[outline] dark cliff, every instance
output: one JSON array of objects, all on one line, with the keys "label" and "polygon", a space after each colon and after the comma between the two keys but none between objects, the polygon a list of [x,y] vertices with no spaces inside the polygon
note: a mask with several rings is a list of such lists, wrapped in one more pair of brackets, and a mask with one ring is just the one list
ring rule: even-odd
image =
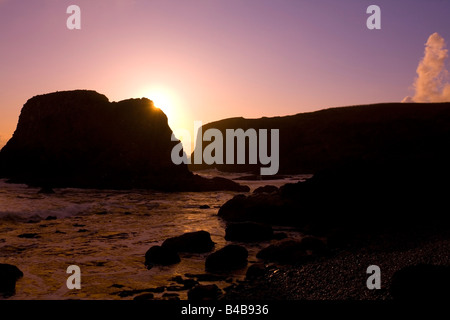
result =
[{"label": "dark cliff", "polygon": [[[241,128],[245,130],[251,128],[258,129],[279,129],[279,156],[280,164],[279,173],[315,173],[325,169],[357,161],[380,163],[402,162],[419,164],[417,168],[425,170],[436,161],[443,163],[443,159],[448,159],[450,140],[450,103],[387,103],[381,104],[334,108],[308,113],[304,113],[291,116],[255,119],[233,118],[213,122],[203,126],[203,132],[210,128],[217,128],[223,133],[225,145],[226,141],[225,130]],[[215,164],[211,165],[190,165],[191,170],[214,168],[224,171],[259,173],[260,164],[246,165]],[[203,149],[211,142],[203,141]]]},{"label": "dark cliff", "polygon": [[168,125],[167,116],[148,99],[131,99],[118,102],[109,102],[108,98],[94,91],[76,90],[42,95],[31,98],[23,107],[15,133],[0,152],[0,177],[9,179],[13,182],[17,182],[40,186],[96,188],[151,188],[170,191],[181,190],[199,190],[222,189],[242,190],[240,186],[229,181],[215,180],[207,180],[192,174],[185,165],[174,165],[171,160],[171,149],[178,143],[171,140],[172,131]]}]

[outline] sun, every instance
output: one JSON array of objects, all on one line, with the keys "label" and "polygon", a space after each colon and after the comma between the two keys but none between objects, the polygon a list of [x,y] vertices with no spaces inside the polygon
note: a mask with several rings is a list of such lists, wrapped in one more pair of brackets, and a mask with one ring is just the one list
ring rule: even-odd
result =
[{"label": "sun", "polygon": [[[148,85],[143,87],[138,92],[137,96],[147,98],[153,101],[154,106],[164,112],[168,119],[168,123],[177,138],[181,140],[184,145],[186,136],[189,136],[189,139],[186,139],[186,143],[192,150],[192,146],[194,139],[192,138],[193,134],[192,130],[193,126],[190,115],[185,111],[189,108],[186,103],[186,99],[179,95],[179,91],[173,89],[173,87],[160,85]],[[184,131],[184,135],[180,133]]]},{"label": "sun", "polygon": [[140,96],[147,98],[153,101],[154,106],[164,112],[168,119],[169,125],[173,128],[179,127],[181,121],[183,121],[182,110],[181,104],[182,100],[178,96],[174,90],[169,87],[163,86],[150,86],[143,88],[140,92]]},{"label": "sun", "polygon": [[154,91],[149,91],[145,96],[149,99],[153,101],[155,107],[159,108],[160,109],[161,109],[168,117],[170,112],[173,107],[173,100],[168,92],[167,92],[160,90],[152,90]]}]

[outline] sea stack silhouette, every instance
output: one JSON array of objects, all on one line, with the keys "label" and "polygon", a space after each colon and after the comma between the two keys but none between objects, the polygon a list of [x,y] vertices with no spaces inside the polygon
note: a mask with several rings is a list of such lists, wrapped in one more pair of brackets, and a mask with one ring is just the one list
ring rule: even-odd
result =
[{"label": "sea stack silhouette", "polygon": [[[419,171],[436,168],[437,164],[447,166],[450,153],[450,103],[382,103],[378,104],[350,106],[333,108],[287,116],[254,119],[232,118],[217,121],[203,125],[202,132],[214,127],[222,132],[226,144],[226,129],[244,129],[242,130],[279,129],[279,174],[313,174],[337,165],[341,165],[360,160],[389,164],[394,161],[408,165],[415,162],[415,169]],[[212,169],[229,172],[251,172],[259,174],[262,163],[250,164],[246,154],[246,164],[210,164],[193,164],[189,166],[191,170]],[[203,141],[202,148],[206,149],[211,142]],[[224,159],[228,155],[224,149]]]},{"label": "sea stack silhouette", "polygon": [[171,141],[172,133],[166,115],[148,99],[130,99],[117,102],[110,102],[107,97],[94,91],[84,90],[76,90],[52,93],[36,96],[28,100],[22,109],[17,127],[12,137],[0,152],[0,178],[8,178],[10,182],[27,184],[40,187],[53,187],[103,188],[120,189],[141,188],[168,191],[195,191],[218,190],[248,191],[248,187],[242,186],[229,180],[220,178],[206,179],[190,172],[185,164],[175,165],[171,160],[171,149],[179,142]]}]

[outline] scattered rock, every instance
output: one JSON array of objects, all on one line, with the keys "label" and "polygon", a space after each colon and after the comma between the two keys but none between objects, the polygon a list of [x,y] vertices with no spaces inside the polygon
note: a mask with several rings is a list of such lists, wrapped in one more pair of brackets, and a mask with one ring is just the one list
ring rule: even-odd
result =
[{"label": "scattered rock", "polygon": [[150,269],[154,264],[161,265],[170,265],[175,264],[180,262],[180,258],[177,253],[177,252],[166,247],[158,246],[153,246],[146,252],[145,257],[145,265]]},{"label": "scattered rock", "polygon": [[283,262],[289,263],[306,261],[305,260],[307,256],[316,255],[325,255],[329,253],[329,250],[324,241],[316,237],[308,236],[300,240],[287,239],[283,239],[261,250],[257,255],[257,257],[265,260]]},{"label": "scattered rock", "polygon": [[177,252],[203,253],[211,251],[214,247],[214,243],[211,239],[209,232],[203,231],[196,231],[183,234],[183,235],[167,239],[163,242],[162,247],[170,249]]},{"label": "scattered rock", "polygon": [[40,236],[38,234],[34,233],[24,233],[17,236],[20,238],[33,239],[40,238]]},{"label": "scattered rock", "polygon": [[25,252],[28,249],[27,246],[18,246],[8,245],[4,245],[0,247],[0,256],[3,257],[14,257],[21,253]]},{"label": "scattered rock", "polygon": [[246,276],[246,280],[253,280],[262,277],[266,272],[266,268],[264,264],[262,263],[255,263],[257,264],[253,264],[247,269]]},{"label": "scattered rock", "polygon": [[87,232],[90,230],[84,229],[79,229],[77,232],[82,233]]},{"label": "scattered rock", "polygon": [[277,180],[286,178],[286,176],[282,175],[265,175],[253,174],[255,175],[250,175],[239,177],[232,180],[240,181],[241,180],[246,181],[269,180]]},{"label": "scattered rock", "polygon": [[429,265],[425,264],[419,264],[417,265],[408,266],[398,271],[393,276],[390,291],[394,299],[409,301],[440,300],[449,301],[450,297],[450,266]]},{"label": "scattered rock", "polygon": [[268,246],[257,253],[256,257],[268,261],[276,261],[284,263],[297,263],[306,261],[308,255],[306,251],[300,241],[289,239],[285,239],[277,242]]},{"label": "scattered rock", "polygon": [[105,235],[100,237],[100,238],[105,239],[127,239],[129,238],[129,234],[125,233],[112,233],[114,234]]},{"label": "scattered rock", "polygon": [[259,222],[274,224],[286,222],[290,223],[292,219],[285,220],[285,201],[278,192],[278,193],[268,195],[266,194],[252,194],[248,196],[242,194],[238,194],[221,206],[218,212],[218,215],[225,220],[229,222],[244,222],[248,221]]},{"label": "scattered rock", "polygon": [[47,216],[45,220],[49,221],[53,220],[57,220],[57,217],[55,216]]},{"label": "scattered rock", "polygon": [[207,271],[226,271],[238,269],[245,267],[247,264],[248,253],[247,249],[241,246],[237,245],[227,245],[227,246],[211,254],[206,258],[205,267]]},{"label": "scattered rock", "polygon": [[164,297],[164,300],[180,300],[179,295],[180,294],[174,293],[164,293],[162,296],[163,299]]},{"label": "scattered rock", "polygon": [[231,223],[227,226],[226,231],[225,239],[229,241],[242,241],[246,242],[259,241],[270,240],[273,236],[273,231],[271,226],[259,223],[251,222],[243,222],[241,223]]},{"label": "scattered rock", "polygon": [[314,254],[319,255],[325,255],[329,253],[329,250],[327,246],[324,241],[316,237],[308,236],[304,237],[301,241],[301,246],[305,249],[303,250],[311,251],[313,255]]},{"label": "scattered rock", "polygon": [[42,187],[38,192],[38,194],[55,194],[55,191],[50,187]]},{"label": "scattered rock", "polygon": [[41,219],[37,217],[36,218],[32,218],[26,221],[26,223],[30,224],[34,224],[39,223]]},{"label": "scattered rock", "polygon": [[178,276],[173,277],[168,280],[170,280],[175,282],[179,284],[183,284],[184,278],[183,280],[182,276],[178,275]]},{"label": "scattered rock", "polygon": [[185,289],[190,289],[199,283],[197,282],[199,281],[196,281],[192,279],[186,279],[183,284]]},{"label": "scattered rock", "polygon": [[278,187],[271,185],[265,185],[267,186],[260,187],[254,190],[253,192],[254,194],[263,193],[273,193],[278,191],[279,190]]},{"label": "scattered rock", "polygon": [[101,212],[97,212],[94,214],[99,215],[106,215],[109,213],[106,211],[99,211]]},{"label": "scattered rock", "polygon": [[139,295],[133,298],[133,300],[139,301],[152,300],[154,299],[154,294],[152,293],[145,293],[140,295]]},{"label": "scattered rock", "polygon": [[231,285],[222,289],[226,292],[227,292],[232,290],[236,288],[236,284],[233,284]]},{"label": "scattered rock", "polygon": [[276,232],[278,233],[274,233],[273,238],[273,239],[277,240],[281,240],[287,238],[287,234],[283,232]]},{"label": "scattered rock", "polygon": [[92,262],[92,265],[98,267],[102,267],[104,266],[109,262],[105,261],[100,261],[96,262]]},{"label": "scattered rock", "polygon": [[6,298],[11,296],[15,294],[15,287],[17,280],[23,277],[23,272],[15,266],[8,264],[0,264],[0,295]]},{"label": "scattered rock", "polygon": [[86,227],[84,226],[86,225],[82,224],[75,223],[74,225],[73,223],[73,227]]},{"label": "scattered rock", "polygon": [[222,292],[218,287],[217,285],[213,284],[211,285],[198,285],[190,290],[189,289],[188,296],[188,300],[198,301],[203,300],[216,300],[221,296]]},{"label": "scattered rock", "polygon": [[164,292],[165,288],[164,286],[161,286],[159,287],[147,289],[147,291],[153,292],[155,293],[159,293]]},{"label": "scattered rock", "polygon": [[205,274],[192,274],[188,273],[184,275],[189,278],[195,278],[199,281],[205,282],[222,281],[226,279],[228,277],[225,275]]},{"label": "scattered rock", "polygon": [[169,286],[165,289],[168,291],[180,291],[185,290],[187,289],[183,286]]},{"label": "scattered rock", "polygon": [[127,290],[121,291],[117,293],[120,297],[127,297],[132,296],[137,294],[146,293],[160,293],[164,292],[165,288],[163,285],[162,287],[150,288],[145,289]]},{"label": "scattered rock", "polygon": [[191,279],[184,279],[180,276],[177,276],[173,278],[170,280],[177,282],[175,283],[181,284],[183,285],[183,289],[190,289],[199,283],[198,282],[198,281]]},{"label": "scattered rock", "polygon": [[250,188],[245,185],[241,185],[231,180],[221,177],[215,177],[211,179],[207,179],[194,174],[192,182],[191,180],[191,184],[192,191],[217,191],[226,190],[238,192],[249,192]]}]

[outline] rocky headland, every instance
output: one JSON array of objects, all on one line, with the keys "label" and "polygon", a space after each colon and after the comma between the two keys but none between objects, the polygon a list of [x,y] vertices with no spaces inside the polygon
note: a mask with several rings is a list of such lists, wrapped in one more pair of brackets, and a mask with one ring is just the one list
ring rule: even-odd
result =
[{"label": "rocky headland", "polygon": [[156,189],[166,191],[196,191],[221,190],[248,191],[247,187],[222,178],[208,179],[192,174],[184,164],[176,165],[171,161],[171,151],[178,141],[171,141],[172,131],[169,126],[166,115],[148,99],[130,99],[117,102],[110,102],[107,97],[94,91],[82,90],[74,90],[36,96],[28,100],[22,109],[17,127],[13,136],[0,152],[0,178],[8,178],[11,182],[24,183],[46,188],[63,187],[126,189],[135,188]]}]

